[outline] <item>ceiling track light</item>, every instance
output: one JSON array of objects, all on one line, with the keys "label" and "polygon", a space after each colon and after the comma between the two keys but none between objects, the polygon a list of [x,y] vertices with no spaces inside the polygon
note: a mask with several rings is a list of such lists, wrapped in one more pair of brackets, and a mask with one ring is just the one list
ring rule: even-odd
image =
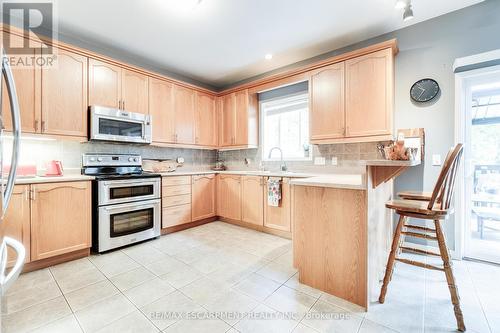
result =
[{"label": "ceiling track light", "polygon": [[405,22],[414,18],[413,9],[412,10],[411,0],[396,0],[395,7],[395,8],[399,10],[403,9],[403,21],[405,21]]},{"label": "ceiling track light", "polygon": [[397,0],[395,5],[395,9],[401,10],[399,9],[405,9],[408,4],[408,0]]}]

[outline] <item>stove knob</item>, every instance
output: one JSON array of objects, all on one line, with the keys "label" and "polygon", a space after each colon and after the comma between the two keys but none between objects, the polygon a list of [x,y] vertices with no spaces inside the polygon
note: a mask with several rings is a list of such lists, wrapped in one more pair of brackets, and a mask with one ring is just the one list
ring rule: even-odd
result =
[{"label": "stove knob", "polygon": [[134,158],[133,157],[129,157],[128,160],[129,162],[133,162],[134,160]]},{"label": "stove knob", "polygon": [[91,162],[95,162],[96,160],[96,158],[94,157],[90,157],[89,160]]},{"label": "stove knob", "polygon": [[139,158],[135,157],[134,160],[134,162],[138,162],[139,160]]},{"label": "stove knob", "polygon": [[97,160],[98,162],[102,162],[103,160],[103,158],[102,157],[98,157]]}]

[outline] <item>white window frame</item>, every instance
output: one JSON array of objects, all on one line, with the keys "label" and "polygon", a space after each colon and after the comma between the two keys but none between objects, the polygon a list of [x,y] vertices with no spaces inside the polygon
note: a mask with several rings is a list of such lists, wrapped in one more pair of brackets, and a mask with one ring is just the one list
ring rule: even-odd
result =
[{"label": "white window frame", "polygon": [[[308,116],[310,111],[309,106],[309,96],[308,92],[301,92],[299,93],[293,94],[286,96],[280,97],[259,101],[260,127],[260,137],[261,147],[262,153],[261,160],[265,162],[272,162],[281,161],[280,157],[278,152],[273,152],[273,156],[269,159],[269,152],[264,150],[265,144],[264,140],[265,126],[265,117],[264,104],[274,103],[279,104],[290,102],[297,100],[301,100],[306,99],[308,104]],[[312,161],[312,146],[309,142],[309,149],[310,149],[308,157],[291,157],[283,156],[283,161]]]}]

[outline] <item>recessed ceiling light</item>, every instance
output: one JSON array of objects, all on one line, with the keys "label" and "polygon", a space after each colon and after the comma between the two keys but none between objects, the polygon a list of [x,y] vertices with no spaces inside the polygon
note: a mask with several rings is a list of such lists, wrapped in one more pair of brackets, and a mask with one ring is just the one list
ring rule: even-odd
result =
[{"label": "recessed ceiling light", "polygon": [[397,0],[395,5],[395,9],[403,9],[407,6],[408,2],[407,0]]},{"label": "recessed ceiling light", "polygon": [[405,8],[403,15],[403,21],[408,21],[414,18],[414,16],[411,4],[407,4],[409,5]]},{"label": "recessed ceiling light", "polygon": [[266,60],[271,60],[273,57],[273,55],[269,53],[270,54],[266,54],[265,57]]}]

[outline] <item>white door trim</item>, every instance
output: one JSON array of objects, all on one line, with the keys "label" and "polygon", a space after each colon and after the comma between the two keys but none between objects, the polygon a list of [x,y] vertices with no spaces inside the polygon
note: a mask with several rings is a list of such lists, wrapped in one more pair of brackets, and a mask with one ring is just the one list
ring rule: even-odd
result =
[{"label": "white door trim", "polygon": [[[455,208],[455,250],[452,258],[461,260],[464,256],[465,246],[465,220],[468,216],[467,212],[470,211],[470,202],[466,198],[466,186],[465,182],[466,178],[465,172],[467,163],[471,162],[467,158],[467,153],[470,149],[470,141],[465,130],[467,122],[471,120],[467,112],[471,106],[471,98],[467,98],[472,94],[469,87],[471,81],[480,82],[485,75],[490,74],[500,73],[500,66],[492,66],[479,69],[472,70],[464,72],[455,73],[455,143],[464,143],[465,152],[464,153],[464,160],[458,172],[458,177],[456,185]],[[458,58],[455,63],[460,62]],[[470,59],[471,57],[465,57]]]}]

